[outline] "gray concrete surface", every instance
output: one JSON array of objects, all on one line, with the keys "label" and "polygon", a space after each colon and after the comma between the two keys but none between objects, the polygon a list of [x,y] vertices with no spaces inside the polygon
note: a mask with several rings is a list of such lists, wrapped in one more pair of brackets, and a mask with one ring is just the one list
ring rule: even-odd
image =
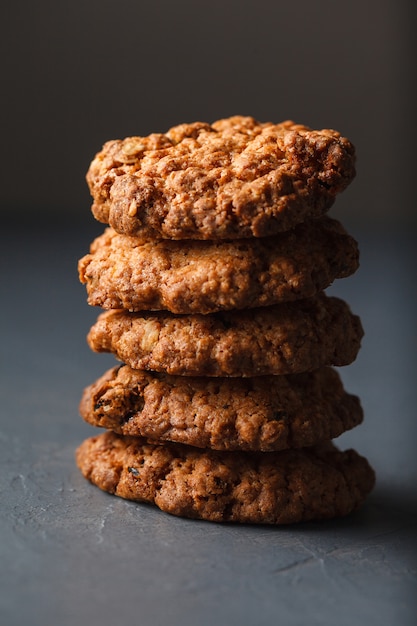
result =
[{"label": "gray concrete surface", "polygon": [[0,491],[0,623],[6,626],[139,624],[143,626],[216,625],[261,626],[265,625],[410,626],[416,622],[416,414],[416,258],[413,233],[356,233],[362,252],[361,270],[353,277],[335,284],[331,291],[345,298],[362,318],[367,333],[357,362],[341,371],[347,389],[361,396],[365,411],[365,423],[339,439],[340,447],[352,446],[368,457],[378,473],[376,489],[360,512],[341,520],[281,528],[211,524],[172,517],[150,506],[131,503],[103,493],[83,479],[74,465],[74,448],[94,431],[79,418],[77,408],[82,389],[115,362],[111,356],[91,354],[84,338],[98,312],[86,305],[84,288],[78,284],[76,265],[95,233],[102,230],[86,217],[84,225],[73,227],[57,222],[55,229],[24,229],[21,223],[3,225],[1,233],[1,336]]}]

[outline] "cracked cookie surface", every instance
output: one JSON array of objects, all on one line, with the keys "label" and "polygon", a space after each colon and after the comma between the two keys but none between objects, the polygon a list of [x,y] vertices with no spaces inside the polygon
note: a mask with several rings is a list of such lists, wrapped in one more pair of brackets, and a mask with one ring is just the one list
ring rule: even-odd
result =
[{"label": "cracked cookie surface", "polygon": [[265,376],[253,378],[215,378],[172,376],[132,369],[124,365],[110,369],[84,391],[80,405],[80,414],[88,423],[125,435],[141,436],[153,442],[171,441],[198,447],[222,450],[252,450],[269,451],[310,446],[337,437],[363,420],[363,412],[358,398],[345,391],[338,373],[329,367],[309,373],[284,376]]},{"label": "cracked cookie surface", "polygon": [[109,228],[92,243],[90,253],[79,260],[79,275],[81,282],[86,284],[89,304],[108,309],[124,308],[131,311],[152,310],[166,310],[176,313],[206,313],[223,310],[250,308],[310,297],[328,287],[335,279],[349,276],[357,270],[359,263],[358,247],[355,241],[336,220],[325,217],[298,225],[294,230],[271,237],[236,240],[225,242],[187,241],[161,241],[142,243],[135,238],[118,234]]},{"label": "cracked cookie surface", "polygon": [[251,376],[271,374],[276,375],[311,371],[325,365],[341,366],[350,364],[357,357],[363,332],[360,320],[343,300],[321,294],[313,298],[256,309],[237,311],[229,311],[204,315],[177,315],[166,312],[140,313],[131,313],[121,310],[112,310],[101,313],[86,337],[90,348],[97,352],[112,352],[119,359],[133,368],[166,372],[170,374],[205,376]]},{"label": "cracked cookie surface", "polygon": [[329,129],[317,130],[289,121],[277,124],[259,122],[251,117],[234,116],[210,124],[199,122],[175,126],[165,133],[156,133],[143,137],[131,137],[107,142],[91,163],[87,175],[87,180],[93,200],[92,211],[97,220],[110,225],[119,233],[150,239],[224,239],[265,236],[288,230],[308,218],[324,215],[333,203],[336,195],[345,189],[355,176],[355,152],[352,143],[336,131]]},{"label": "cracked cookie surface", "polygon": [[83,475],[95,485],[108,492],[127,499],[152,503],[164,511],[174,515],[217,522],[232,522],[266,524],[287,524],[311,520],[325,519],[347,515],[361,505],[373,487],[375,478],[368,461],[353,450],[340,451],[330,442],[315,447],[277,452],[221,452],[192,448],[178,444],[152,445],[137,437],[123,437],[110,431],[82,442],[76,453],[77,463]]}]

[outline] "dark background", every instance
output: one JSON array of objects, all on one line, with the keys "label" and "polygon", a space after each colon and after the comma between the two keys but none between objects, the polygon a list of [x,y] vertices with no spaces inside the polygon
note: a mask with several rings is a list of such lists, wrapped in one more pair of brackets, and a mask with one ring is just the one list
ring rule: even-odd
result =
[{"label": "dark background", "polygon": [[[416,625],[417,503],[416,411],[417,331],[415,171],[416,124],[414,18],[407,0],[295,1],[249,0],[152,0],[14,0],[0,8],[1,109],[0,190],[0,494],[0,623],[9,626],[57,624],[61,626],[187,625],[268,626],[272,624],[323,626],[412,626]],[[82,390],[116,363],[112,356],[91,353],[84,338],[100,311],[87,305],[85,289],[78,281],[77,262],[104,227],[92,218],[85,174],[92,158],[106,140],[161,131],[184,121],[210,121],[237,113],[277,122],[289,118],[316,128],[333,127],[354,141],[358,152],[357,178],[330,210],[360,242],[361,268],[354,276],[334,283],[330,291],[344,298],[361,318],[366,332],[358,360],[340,372],[347,390],[361,397],[365,422],[339,439],[340,448],[352,447],[368,458],[377,473],[377,486],[362,509],[346,519],[280,529],[200,523],[166,515],[154,507],[130,503],[90,486],[75,466],[74,451],[84,438],[98,431],[84,423],[77,412]]]},{"label": "dark background", "polygon": [[375,226],[411,225],[415,220],[413,202],[415,125],[414,66],[412,3],[405,0],[352,0],[348,3],[331,0],[282,2],[271,0],[152,0],[73,0],[69,2],[20,0],[3,4],[1,11],[1,118],[2,122],[1,207],[2,217],[13,216],[21,220],[88,220],[90,200],[84,177],[90,161],[106,140],[167,130],[172,125],[187,121],[210,121],[235,114],[252,115],[262,121],[290,119],[318,128],[336,128],[355,143],[358,154],[358,179],[337,202],[337,214],[345,223]]}]

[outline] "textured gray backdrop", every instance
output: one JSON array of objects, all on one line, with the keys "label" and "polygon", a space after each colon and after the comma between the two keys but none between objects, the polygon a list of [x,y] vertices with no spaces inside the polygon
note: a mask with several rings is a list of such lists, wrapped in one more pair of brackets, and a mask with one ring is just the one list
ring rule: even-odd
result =
[{"label": "textured gray backdrop", "polygon": [[[0,626],[131,626],[191,626],[269,626],[275,624],[290,626],[415,626],[417,610],[416,483],[417,330],[416,249],[414,232],[415,124],[413,21],[406,0],[297,1],[249,0],[15,0],[0,7],[1,121],[0,178],[0,463]],[[280,529],[200,523],[168,516],[153,507],[124,502],[88,485],[74,465],[74,449],[92,431],[77,414],[82,389],[115,363],[111,355],[93,354],[84,339],[99,310],[87,306],[85,290],[77,277],[77,260],[87,252],[94,233],[105,228],[93,220],[84,175],[93,155],[107,139],[164,130],[180,121],[211,120],[236,113],[251,114],[264,121],[291,118],[315,127],[332,126],[352,138],[358,149],[358,178],[331,209],[360,241],[361,271],[331,288],[361,316],[366,334],[358,360],[341,373],[347,390],[360,396],[365,412],[365,423],[342,437],[341,448],[352,446],[369,459],[377,472],[377,486],[363,509],[348,519]]]}]

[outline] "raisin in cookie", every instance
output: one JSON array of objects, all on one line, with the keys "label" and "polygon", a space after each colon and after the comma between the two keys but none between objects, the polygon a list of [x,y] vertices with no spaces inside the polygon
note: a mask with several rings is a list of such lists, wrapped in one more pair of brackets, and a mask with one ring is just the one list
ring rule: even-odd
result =
[{"label": "raisin in cookie", "polygon": [[77,464],[85,477],[103,490],[127,499],[153,503],[165,512],[175,515],[218,522],[232,522],[266,524],[286,524],[345,516],[361,505],[373,487],[375,478],[374,473],[367,460],[352,450],[340,451],[330,442],[316,447],[260,453],[201,450],[178,444],[151,445],[140,438],[120,436],[109,431],[83,442],[76,452]]},{"label": "raisin in cookie", "polygon": [[151,441],[171,441],[198,447],[222,450],[252,450],[269,451],[310,446],[334,438],[362,422],[363,413],[359,399],[345,391],[338,373],[329,367],[309,373],[284,376],[266,376],[250,378],[212,378],[176,376],[133,369],[124,365],[113,368],[84,390],[80,405],[80,412],[83,418],[92,425],[102,427],[124,435],[142,436]]},{"label": "raisin in cookie", "polygon": [[330,208],[337,194],[345,189],[355,176],[355,151],[350,141],[332,129],[316,130],[288,121],[277,124],[261,123],[250,117],[235,116],[209,124],[199,122],[172,127],[168,132],[107,142],[91,163],[87,175],[87,180],[93,199],[92,212],[99,221],[109,224],[118,232],[148,239],[224,239],[271,235],[289,229],[308,218],[321,216]]},{"label": "raisin in cookie", "polygon": [[90,253],[79,261],[79,275],[81,282],[86,284],[89,304],[109,309],[123,308],[132,311],[167,309],[174,313],[206,313],[223,310],[250,308],[310,297],[328,287],[335,279],[345,277],[355,272],[359,263],[358,247],[354,239],[348,235],[340,223],[327,217],[297,225],[293,230],[270,237],[245,239],[222,242],[192,241],[162,241],[142,243],[135,238],[118,234],[109,228],[92,243]]},{"label": "raisin in cookie", "polygon": [[310,371],[325,365],[347,365],[353,362],[359,350],[363,331],[359,317],[353,314],[345,301],[320,294],[312,298],[255,309],[223,312],[204,315],[176,315],[168,312],[132,313],[122,310],[112,310],[103,312],[89,331],[87,341],[93,352],[113,352],[117,358],[134,368],[165,372],[170,374],[204,376],[238,376],[277,375]]}]

